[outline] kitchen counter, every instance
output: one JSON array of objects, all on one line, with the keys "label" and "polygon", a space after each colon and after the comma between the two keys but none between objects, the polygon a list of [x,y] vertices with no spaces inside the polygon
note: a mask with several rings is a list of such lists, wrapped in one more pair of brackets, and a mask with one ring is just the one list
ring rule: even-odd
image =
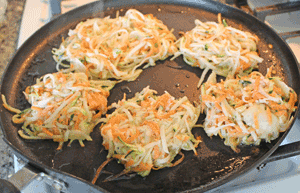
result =
[{"label": "kitchen counter", "polygon": [[[6,67],[10,60],[13,56],[16,50],[22,16],[25,3],[26,0],[7,0],[7,8],[4,20],[0,24],[0,59],[1,57],[0,64],[0,77],[1,77]],[[10,175],[14,173],[13,166],[13,159],[11,151],[2,139],[3,135],[0,129],[0,179],[7,179]]]}]

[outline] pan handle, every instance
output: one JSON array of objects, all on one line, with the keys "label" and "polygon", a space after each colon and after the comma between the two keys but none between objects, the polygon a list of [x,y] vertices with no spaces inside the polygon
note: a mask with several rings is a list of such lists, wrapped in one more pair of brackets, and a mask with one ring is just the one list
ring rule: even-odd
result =
[{"label": "pan handle", "polygon": [[19,193],[25,191],[34,189],[34,190],[38,187],[40,188],[37,188],[43,190],[47,189],[51,189],[51,192],[63,192],[67,193],[67,184],[62,181],[43,172],[28,164],[27,164],[23,167],[16,173],[10,178],[7,180],[0,180],[0,192],[7,193]]},{"label": "pan handle", "polygon": [[300,141],[296,142],[288,144],[281,146],[280,145],[272,155],[266,159],[264,163],[272,162],[275,161],[290,157],[298,155],[300,155]]},{"label": "pan handle", "polygon": [[27,165],[26,165],[15,174],[10,178],[7,180],[3,180],[3,178],[0,182],[0,192],[9,193],[19,193],[25,189],[28,185],[36,179],[38,178],[40,172]]},{"label": "pan handle", "polygon": [[7,180],[1,179],[0,180],[0,192],[3,193],[21,193],[20,191],[14,184]]},{"label": "pan handle", "polygon": [[290,38],[299,37],[300,35],[300,30],[296,31],[295,31],[280,33],[279,35],[285,40],[289,39]]}]

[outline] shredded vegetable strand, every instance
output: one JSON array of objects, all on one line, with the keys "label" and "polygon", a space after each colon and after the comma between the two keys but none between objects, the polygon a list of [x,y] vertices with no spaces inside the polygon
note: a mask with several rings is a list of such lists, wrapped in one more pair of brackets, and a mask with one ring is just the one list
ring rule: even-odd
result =
[{"label": "shredded vegetable strand", "polygon": [[198,86],[199,88],[208,69],[215,71],[217,75],[232,77],[236,74],[244,75],[252,71],[252,69],[258,68],[257,64],[263,62],[262,58],[258,56],[257,47],[258,38],[254,35],[248,32],[245,32],[232,27],[228,26],[225,20],[221,21],[221,16],[219,13],[219,23],[213,22],[202,22],[198,20],[195,20],[196,27],[184,34],[176,43],[179,51],[175,53],[173,59],[181,55],[186,63],[194,67],[198,67],[205,70],[200,79]]},{"label": "shredded vegetable strand", "polygon": [[97,170],[93,179],[91,183],[94,184],[95,184],[103,168],[112,160],[114,159],[112,158],[110,158],[108,159],[101,164]]},{"label": "shredded vegetable strand", "polygon": [[89,19],[78,24],[75,29],[69,31],[69,36],[62,43],[59,48],[53,48],[53,56],[57,64],[57,69],[62,71],[65,67],[69,71],[82,72],[87,73],[90,78],[95,79],[105,79],[114,78],[120,80],[124,80],[131,81],[135,80],[142,70],[137,68],[146,62],[147,64],[144,68],[155,65],[155,61],[159,60],[163,60],[172,55],[178,50],[175,44],[176,39],[170,30],[159,20],[151,14],[144,15],[136,10],[130,8],[123,17],[119,16],[112,18],[109,17]]},{"label": "shredded vegetable strand", "polygon": [[240,144],[252,144],[259,145],[262,139],[268,142],[275,139],[279,136],[279,132],[283,132],[288,128],[292,113],[296,108],[295,104],[297,101],[297,94],[277,77],[264,77],[260,72],[253,72],[249,75],[234,79],[230,79],[218,83],[214,80],[204,83],[201,87],[201,95],[202,107],[206,113],[206,117],[203,126],[208,136],[217,135],[225,139],[225,144],[231,147],[234,151],[238,152],[240,150],[236,147]]},{"label": "shredded vegetable strand", "polygon": [[115,82],[111,81],[89,81],[87,76],[83,73],[67,73],[57,72],[59,73],[48,74],[38,79],[36,84],[26,88],[24,94],[31,106],[28,110],[21,111],[12,107],[7,104],[4,95],[2,95],[5,108],[18,114],[13,116],[12,122],[19,124],[23,123],[22,130],[18,131],[19,135],[26,139],[52,139],[56,142],[59,142],[59,147],[56,149],[61,149],[63,147],[63,143],[70,140],[69,146],[74,140],[78,140],[81,146],[84,146],[83,140],[91,141],[90,133],[91,133],[95,125],[101,121],[101,115],[106,113],[107,109],[107,98],[109,95],[109,90],[114,86]]},{"label": "shredded vegetable strand", "polygon": [[100,128],[103,139],[103,146],[109,151],[108,158],[113,157],[119,159],[125,166],[126,171],[136,172],[142,176],[148,175],[152,169],[160,169],[166,167],[172,167],[178,164],[183,160],[184,156],[179,160],[173,164],[172,162],[175,157],[182,149],[187,150],[194,150],[201,141],[200,139],[195,139],[191,131],[198,119],[200,112],[200,106],[194,107],[186,97],[177,100],[168,93],[158,96],[154,95],[157,92],[146,87],[140,93],[136,93],[134,98],[128,100],[124,99],[111,105],[116,110],[111,114],[107,115],[106,123]]}]

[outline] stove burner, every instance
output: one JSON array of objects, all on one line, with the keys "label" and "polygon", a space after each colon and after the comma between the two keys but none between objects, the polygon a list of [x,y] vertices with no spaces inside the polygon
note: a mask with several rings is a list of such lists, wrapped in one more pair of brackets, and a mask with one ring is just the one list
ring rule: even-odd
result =
[{"label": "stove burner", "polygon": [[261,21],[265,21],[266,16],[271,15],[279,14],[284,13],[296,11],[300,10],[300,1],[292,1],[294,2],[289,2],[283,3],[267,6],[259,7],[254,9],[253,11],[255,16],[258,17]]},{"label": "stove burner", "polygon": [[[255,16],[262,21],[265,22],[267,16],[285,13],[289,13],[300,10],[300,1],[290,1],[292,2],[279,3],[272,5],[263,6],[259,6],[252,8],[253,14]],[[284,39],[294,38],[295,37],[300,36],[300,30],[295,30],[297,31],[292,31],[288,32],[280,33],[280,36]],[[251,0],[248,0],[248,5],[249,4]],[[234,0],[237,1],[239,0]],[[241,0],[243,1],[245,0]]]}]

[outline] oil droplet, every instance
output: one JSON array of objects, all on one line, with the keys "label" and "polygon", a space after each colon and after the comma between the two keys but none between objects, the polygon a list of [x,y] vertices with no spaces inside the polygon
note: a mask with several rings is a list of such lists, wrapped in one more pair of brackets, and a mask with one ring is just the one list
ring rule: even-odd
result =
[{"label": "oil droplet", "polygon": [[122,88],[121,86],[121,90],[126,93],[129,94],[127,93],[131,93],[131,89],[127,86],[123,86]]},{"label": "oil droplet", "polygon": [[186,88],[190,87],[188,86],[190,85],[185,85]]},{"label": "oil droplet", "polygon": [[177,87],[179,87],[181,85],[178,83],[174,85]]},{"label": "oil droplet", "polygon": [[167,65],[168,67],[176,69],[182,69],[184,67],[180,66]]},{"label": "oil droplet", "polygon": [[31,76],[36,77],[34,76],[39,76],[41,74],[37,71],[33,72],[28,72],[28,75]]},{"label": "oil droplet", "polygon": [[160,7],[158,10],[159,11],[161,11]]}]

